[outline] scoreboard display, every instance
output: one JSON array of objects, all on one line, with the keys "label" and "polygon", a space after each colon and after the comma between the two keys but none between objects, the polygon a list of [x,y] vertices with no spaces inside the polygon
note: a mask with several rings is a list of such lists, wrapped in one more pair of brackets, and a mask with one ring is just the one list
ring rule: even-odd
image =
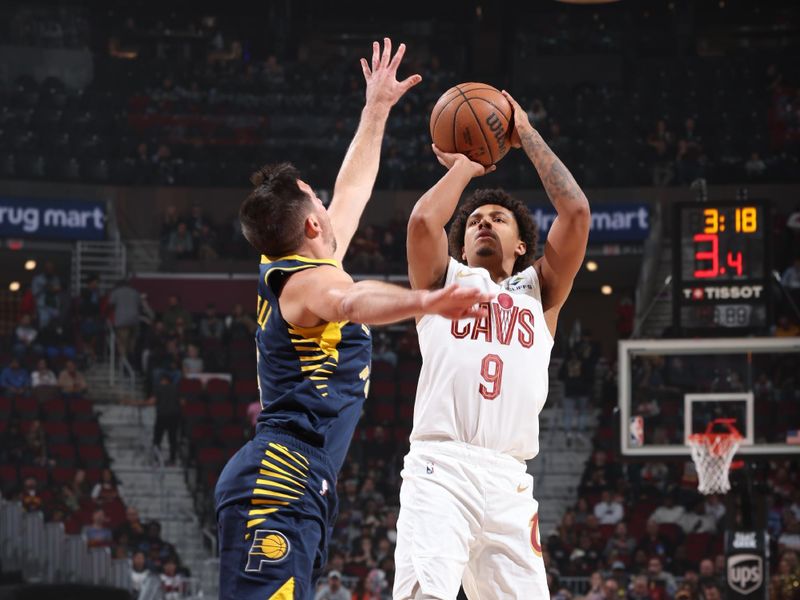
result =
[{"label": "scoreboard display", "polygon": [[674,206],[673,225],[673,319],[676,329],[689,333],[721,335],[738,335],[766,330],[771,322],[769,284],[771,269],[767,234],[769,214],[768,205],[762,201],[745,201],[741,202],[705,202],[679,203]]}]

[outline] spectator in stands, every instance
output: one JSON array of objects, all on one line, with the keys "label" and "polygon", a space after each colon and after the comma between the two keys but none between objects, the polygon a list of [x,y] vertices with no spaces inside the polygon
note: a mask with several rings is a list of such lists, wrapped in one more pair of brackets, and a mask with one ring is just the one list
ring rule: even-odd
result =
[{"label": "spectator in stands", "polygon": [[645,531],[637,546],[637,550],[642,549],[646,556],[658,556],[667,563],[673,552],[672,544],[666,537],[659,532],[659,525],[657,521],[649,519],[646,524]]},{"label": "spectator in stands", "polygon": [[122,536],[127,536],[129,543],[132,547],[137,547],[144,539],[146,534],[144,526],[140,519],[139,512],[135,507],[130,506],[126,508],[126,521],[116,528],[114,535],[117,540]]},{"label": "spectator in stands", "polygon": [[630,588],[626,597],[626,600],[654,600],[650,593],[647,576],[643,575],[638,575],[633,578]]},{"label": "spectator in stands", "polygon": [[179,222],[176,229],[170,233],[168,240],[166,249],[169,254],[175,258],[184,259],[192,258],[194,254],[194,240],[185,223]]},{"label": "spectator in stands", "polygon": [[41,350],[40,346],[34,344],[39,332],[32,326],[32,318],[30,314],[22,314],[18,324],[14,331],[14,338],[12,344],[12,349],[15,356],[22,358],[30,351],[37,352]]},{"label": "spectator in stands", "polygon": [[[161,230],[161,242],[164,247],[168,244],[170,236],[177,228],[180,221],[177,208],[175,205],[169,205],[165,208]],[[146,144],[139,144],[144,148],[142,153],[145,158],[147,157],[147,148]]]},{"label": "spectator in stands", "polygon": [[31,290],[33,295],[36,300],[38,306],[43,300],[47,290],[58,284],[59,288],[61,287],[61,282],[54,265],[53,261],[46,261],[43,265],[41,270],[31,279]]},{"label": "spectator in stands", "polygon": [[[11,418],[8,423],[7,429],[0,437],[0,463],[8,463],[21,464],[26,450],[26,441],[20,429],[20,424],[18,418]],[[7,481],[0,483],[3,487],[15,482]],[[3,491],[1,487],[0,491]]]},{"label": "spectator in stands", "polygon": [[26,511],[31,512],[41,510],[44,501],[41,494],[39,482],[33,477],[27,477],[24,481],[20,499],[23,507]]},{"label": "spectator in stands", "polygon": [[88,280],[86,286],[81,292],[79,306],[80,326],[80,334],[84,344],[84,349],[92,362],[96,359],[97,351],[98,337],[103,330],[102,313],[102,297],[99,288],[99,279],[97,275],[91,275]]},{"label": "spectator in stands", "polygon": [[664,588],[668,597],[673,597],[677,589],[677,584],[674,576],[663,569],[663,564],[660,558],[656,557],[651,557],[648,563],[647,575],[651,586],[662,587]]},{"label": "spectator in stands", "polygon": [[161,375],[159,382],[155,388],[152,396],[144,402],[148,405],[156,405],[156,418],[154,430],[153,444],[156,449],[160,448],[164,433],[167,433],[169,444],[169,465],[175,464],[178,447],[177,435],[180,424],[181,407],[185,404],[185,399],[179,396],[177,385],[166,375]]},{"label": "spectator in stands", "polygon": [[771,577],[769,589],[769,596],[770,600],[796,600],[797,596],[797,591],[800,587],[800,570],[793,568],[789,555],[791,553],[784,553],[780,558],[778,564],[777,573]]},{"label": "spectator in stands", "polygon": [[7,396],[26,396],[30,391],[30,378],[28,372],[20,366],[18,358],[12,358],[8,366],[4,368],[0,376],[0,387]]},{"label": "spectator in stands", "polygon": [[45,359],[39,359],[36,365],[36,369],[31,375],[31,387],[34,388],[46,386],[49,387],[54,387],[58,385],[58,380],[53,371],[49,368]]},{"label": "spectator in stands", "polygon": [[84,499],[90,498],[91,496],[92,487],[88,481],[86,471],[83,469],[78,469],[73,477],[72,481],[70,484],[72,491],[79,502]]},{"label": "spectator in stands", "polygon": [[784,527],[782,532],[777,541],[778,547],[781,552],[788,550],[795,551],[800,551],[800,521],[796,518],[791,510],[785,510],[783,514],[784,522]]},{"label": "spectator in stands", "polygon": [[603,588],[604,584],[601,572],[599,571],[595,571],[591,573],[589,584],[589,588],[586,593],[584,600],[605,600],[605,596]]},{"label": "spectator in stands", "polygon": [[191,313],[182,306],[180,299],[177,295],[173,294],[168,297],[168,306],[162,316],[162,320],[168,332],[173,332],[178,324],[181,319],[186,329],[191,330],[193,325]]},{"label": "spectator in stands", "polygon": [[104,468],[101,472],[100,480],[93,488],[91,494],[92,499],[100,505],[108,503],[118,499],[119,495],[118,485],[115,477],[110,468]]},{"label": "spectator in stands", "polygon": [[582,434],[585,427],[589,392],[591,383],[589,379],[587,364],[578,355],[577,351],[571,350],[567,359],[562,365],[559,376],[564,382],[563,411],[562,417],[563,427],[567,441],[567,445],[571,444],[573,430],[577,427],[578,434]]},{"label": "spectator in stands", "polygon": [[164,600],[180,600],[184,595],[186,584],[182,575],[177,572],[177,564],[174,557],[168,557],[163,564],[163,572],[160,576]]},{"label": "spectator in stands", "polygon": [[68,360],[59,375],[58,380],[58,384],[61,390],[62,394],[65,398],[79,398],[84,396],[87,391],[87,385],[86,380],[83,374],[77,370],[76,363],[72,360]]},{"label": "spectator in stands", "polygon": [[204,372],[204,361],[200,356],[198,347],[190,343],[187,347],[187,356],[182,359],[182,372],[185,378],[192,374],[198,374]]},{"label": "spectator in stands", "polygon": [[604,600],[620,600],[620,587],[617,581],[613,578],[609,578],[605,580],[603,586]]},{"label": "spectator in stands", "polygon": [[652,171],[652,182],[654,186],[665,186],[669,185],[674,176],[672,157],[674,153],[674,135],[668,130],[666,121],[660,118],[656,123],[655,130],[647,137],[646,142],[651,149]]},{"label": "spectator in stands", "polygon": [[622,503],[615,498],[612,499],[611,492],[605,489],[601,495],[601,500],[594,506],[594,514],[601,525],[615,525],[623,519],[624,515],[624,511]]},{"label": "spectator in stands", "polygon": [[618,522],[615,527],[613,536],[607,542],[604,553],[607,558],[615,552],[619,559],[629,565],[631,564],[636,543],[634,539],[628,535],[627,525],[623,522]]},{"label": "spectator in stands", "polygon": [[711,495],[706,497],[704,504],[704,512],[713,518],[716,525],[719,526],[719,525],[726,513],[725,505],[722,503],[718,495]]},{"label": "spectator in stands", "polygon": [[228,339],[248,339],[254,334],[258,326],[255,320],[245,312],[241,304],[236,303],[233,308],[231,314],[226,317],[225,322]]},{"label": "spectator in stands", "polygon": [[717,584],[713,583],[706,585],[702,586],[702,600],[722,600],[722,588]]},{"label": "spectator in stands", "polygon": [[791,265],[785,269],[781,277],[781,283],[791,293],[800,293],[800,256],[796,256]]},{"label": "spectator in stands", "polygon": [[225,326],[223,322],[219,317],[217,313],[215,304],[209,303],[206,308],[204,315],[200,320],[199,331],[201,337],[205,339],[212,339],[221,340],[225,332]]},{"label": "spectator in stands", "polygon": [[698,501],[693,507],[691,512],[685,512],[683,516],[679,519],[678,523],[686,534],[693,533],[712,533],[716,532],[716,521],[713,516],[706,514],[703,501]]},{"label": "spectator in stands", "polygon": [[145,552],[137,551],[133,554],[131,566],[131,572],[132,588],[136,598],[144,597],[142,591],[150,587],[153,583],[149,583],[156,579],[155,575],[147,568]]},{"label": "spectator in stands", "polygon": [[749,159],[744,163],[744,170],[749,180],[760,180],[765,173],[767,168],[766,164],[759,154],[760,153],[754,151],[751,154]]},{"label": "spectator in stands", "polygon": [[31,458],[33,463],[42,466],[47,465],[47,444],[44,430],[40,421],[37,419],[30,423],[29,429],[25,436],[27,455]]},{"label": "spectator in stands", "polygon": [[530,107],[527,112],[528,114],[529,120],[537,126],[539,126],[543,124],[548,114],[541,100],[535,98],[531,103]]},{"label": "spectator in stands", "polygon": [[351,600],[350,592],[342,586],[341,579],[341,573],[336,570],[331,570],[328,574],[327,583],[320,587],[315,596],[314,600]]},{"label": "spectator in stands", "polygon": [[656,523],[661,524],[671,523],[678,525],[685,512],[684,507],[676,504],[675,500],[674,493],[669,493],[664,498],[664,503],[655,510],[649,518]]},{"label": "spectator in stands", "polygon": [[106,527],[107,519],[105,513],[102,509],[98,509],[93,512],[91,524],[84,527],[82,533],[89,547],[110,547],[112,543],[112,532]]},{"label": "spectator in stands", "polygon": [[114,312],[112,320],[116,336],[116,347],[121,359],[127,361],[131,357],[136,344],[136,340],[138,333],[142,303],[140,293],[131,286],[125,279],[119,281],[114,289],[110,294],[108,300],[108,305]]},{"label": "spectator in stands", "polygon": [[390,345],[389,337],[385,333],[381,332],[377,334],[374,346],[373,355],[373,360],[385,362],[396,368],[398,359],[397,355]]},{"label": "spectator in stands", "polygon": [[717,584],[722,583],[716,573],[713,561],[709,559],[702,559],[699,565],[698,582],[701,585],[715,583]]}]

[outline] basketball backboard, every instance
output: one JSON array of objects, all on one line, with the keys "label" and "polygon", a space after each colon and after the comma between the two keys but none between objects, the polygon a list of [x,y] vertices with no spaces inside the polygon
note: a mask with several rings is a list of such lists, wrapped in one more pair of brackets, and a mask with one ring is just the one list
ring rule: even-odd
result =
[{"label": "basketball backboard", "polygon": [[689,455],[687,440],[690,434],[703,432],[710,421],[716,418],[733,418],[735,426],[744,437],[738,454],[755,455],[775,455],[800,454],[800,338],[711,338],[705,339],[627,340],[619,343],[619,406],[621,419],[620,436],[621,450],[624,455],[644,457]]}]

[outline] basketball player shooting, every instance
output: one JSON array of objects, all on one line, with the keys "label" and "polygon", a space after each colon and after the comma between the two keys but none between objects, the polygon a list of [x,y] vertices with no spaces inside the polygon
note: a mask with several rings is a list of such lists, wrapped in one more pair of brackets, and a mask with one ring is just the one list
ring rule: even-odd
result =
[{"label": "basketball player shooting", "polygon": [[448,171],[417,203],[408,222],[407,251],[412,289],[433,290],[456,284],[494,295],[484,316],[452,320],[435,316],[422,316],[417,325],[423,362],[416,398],[410,453],[405,457],[396,552],[395,600],[454,600],[461,584],[470,600],[549,598],[538,530],[538,503],[533,497],[533,480],[523,462],[539,454],[539,416],[548,392],[548,366],[559,314],[584,257],[590,224],[589,204],[579,185],[529,121],[525,111],[505,92],[513,108],[512,146],[522,147],[534,166],[557,213],[541,256],[535,260],[536,226],[525,204],[499,189],[478,189],[457,211],[448,238],[445,229],[469,181],[494,169],[469,160],[465,155],[433,151]]},{"label": "basketball player shooting", "polygon": [[227,600],[311,600],[314,595],[314,580],[326,563],[327,545],[337,510],[336,479],[346,455],[369,385],[371,346],[369,324],[386,323],[425,314],[437,314],[450,319],[484,312],[477,305],[491,298],[485,291],[453,285],[437,291],[409,290],[375,281],[354,282],[340,265],[371,192],[378,171],[381,143],[390,108],[421,78],[416,74],[399,83],[395,74],[405,52],[402,44],[392,59],[390,39],[384,39],[383,52],[375,41],[371,66],[361,59],[366,85],[366,102],[355,137],[349,148],[336,181],[331,206],[327,209],[290,164],[261,168],[252,178],[255,187],[239,209],[244,236],[262,256],[258,291],[257,370],[262,409],[254,437],[226,464],[215,490],[220,550],[220,598]]}]

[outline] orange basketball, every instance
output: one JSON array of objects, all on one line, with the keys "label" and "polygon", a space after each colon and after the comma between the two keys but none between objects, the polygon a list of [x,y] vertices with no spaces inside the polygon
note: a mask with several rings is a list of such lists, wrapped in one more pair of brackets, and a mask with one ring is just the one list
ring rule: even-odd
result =
[{"label": "orange basketball", "polygon": [[450,153],[456,152],[465,154],[472,160],[486,166],[497,163],[510,149],[510,132],[512,125],[513,108],[499,90],[487,84],[479,83],[464,83],[452,87],[440,97],[433,109],[430,122],[430,130],[433,141],[440,150]]}]

